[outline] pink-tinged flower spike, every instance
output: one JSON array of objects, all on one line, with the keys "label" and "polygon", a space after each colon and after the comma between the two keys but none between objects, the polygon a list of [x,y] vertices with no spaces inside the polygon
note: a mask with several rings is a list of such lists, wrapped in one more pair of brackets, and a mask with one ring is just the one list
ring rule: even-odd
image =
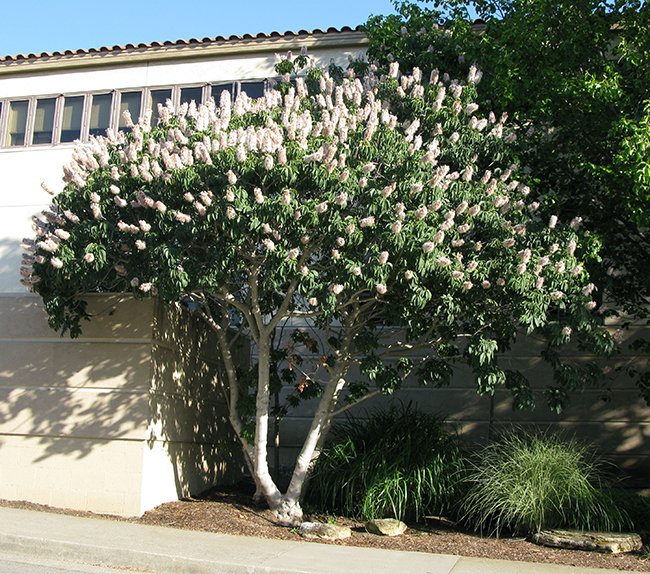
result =
[{"label": "pink-tinged flower spike", "polygon": [[90,253],[85,253],[83,259],[88,263],[92,263],[95,259],[95,258],[94,254]]},{"label": "pink-tinged flower spike", "polygon": [[527,266],[525,263],[520,263],[522,264],[518,265],[517,270],[516,269],[517,274],[521,275],[526,272]]},{"label": "pink-tinged flower spike", "polygon": [[582,289],[582,293],[585,295],[590,295],[593,291],[595,289],[595,285],[593,283],[589,283]]},{"label": "pink-tinged flower spike", "polygon": [[566,269],[566,265],[564,261],[558,261],[560,262],[556,263],[555,268],[558,273],[563,273]]},{"label": "pink-tinged flower spike", "polygon": [[572,269],[570,270],[571,275],[576,276],[580,274],[583,270],[583,266],[582,265],[578,265]]},{"label": "pink-tinged flower spike", "polygon": [[414,272],[410,270],[407,270],[404,274],[405,278],[408,280],[409,280],[413,279],[414,275]]},{"label": "pink-tinged flower spike", "polygon": [[463,287],[467,290],[468,290],[472,289],[474,285],[473,284],[471,281],[466,281],[464,282],[463,283]]},{"label": "pink-tinged flower spike", "polygon": [[503,241],[503,246],[507,248],[509,248],[514,246],[516,242],[514,238],[509,238]]},{"label": "pink-tinged flower spike", "polygon": [[316,298],[315,297],[311,297],[308,302],[312,306],[317,306],[318,302]]},{"label": "pink-tinged flower spike", "polygon": [[135,245],[136,246],[138,250],[142,250],[146,249],[146,244],[144,241],[140,240],[136,240]]},{"label": "pink-tinged flower spike", "polygon": [[572,238],[569,243],[569,244],[567,248],[567,252],[570,256],[574,254],[577,247],[577,242],[576,240]]},{"label": "pink-tinged flower spike", "polygon": [[285,204],[285,206],[290,204],[292,199],[291,194],[289,190],[284,190],[281,201],[284,206]]},{"label": "pink-tinged flower spike", "polygon": [[596,308],[597,304],[596,301],[591,301],[585,304],[585,308],[588,310],[592,310]]},{"label": "pink-tinged flower spike", "polygon": [[463,234],[469,231],[470,227],[470,225],[468,224],[464,224],[457,227],[457,229],[458,233]]},{"label": "pink-tinged flower spike", "polygon": [[376,285],[376,289],[379,295],[380,294],[381,295],[386,294],[387,290],[387,289],[386,285],[380,283]]},{"label": "pink-tinged flower spike", "polygon": [[549,248],[549,252],[552,254],[556,253],[559,249],[559,245],[556,243],[554,244],[552,244]]},{"label": "pink-tinged flower spike", "polygon": [[435,235],[432,241],[434,244],[438,244],[442,243],[445,237],[445,235],[444,231],[440,230]]},{"label": "pink-tinged flower spike", "polygon": [[266,170],[270,170],[272,169],[274,164],[273,157],[270,155],[266,155],[264,161],[264,166]]},{"label": "pink-tinged flower spike", "polygon": [[320,202],[315,208],[318,213],[323,213],[327,211],[328,207],[326,202]]},{"label": "pink-tinged flower spike", "polygon": [[497,279],[497,285],[502,287],[503,285],[504,287],[506,282],[505,279],[501,277]]},{"label": "pink-tinged flower spike", "polygon": [[435,244],[431,241],[430,241],[423,243],[423,248],[424,252],[431,252],[435,248]]},{"label": "pink-tinged flower spike", "polygon": [[130,286],[135,288],[138,287],[140,283],[139,278],[135,277],[130,281]]},{"label": "pink-tinged flower spike", "polygon": [[583,220],[583,218],[579,216],[577,217],[575,217],[570,223],[570,227],[574,229],[577,229],[581,224]]},{"label": "pink-tinged flower spike", "polygon": [[391,229],[393,233],[400,233],[402,229],[402,222],[398,220],[392,225]]},{"label": "pink-tinged flower spike", "polygon": [[452,277],[455,279],[462,279],[464,276],[464,272],[463,272],[459,270],[454,270],[452,273]]},{"label": "pink-tinged flower spike", "polygon": [[287,258],[291,259],[295,259],[299,256],[300,252],[301,251],[297,248],[292,248],[287,254]]},{"label": "pink-tinged flower spike", "polygon": [[481,283],[482,288],[484,289],[488,289],[492,286],[491,285],[490,281],[486,280],[483,280]]},{"label": "pink-tinged flower spike", "polygon": [[338,205],[345,205],[348,200],[348,196],[347,192],[342,192],[336,197],[335,202]]},{"label": "pink-tinged flower spike", "polygon": [[561,299],[564,295],[564,293],[560,291],[555,291],[550,293],[550,296],[552,300],[557,300]]},{"label": "pink-tinged flower spike", "polygon": [[349,235],[353,234],[356,228],[355,224],[354,223],[350,223],[347,228],[347,232]]},{"label": "pink-tinged flower spike", "polygon": [[154,204],[155,209],[160,212],[162,213],[166,212],[167,208],[165,204],[164,203],[160,201],[156,201]]},{"label": "pink-tinged flower spike", "polygon": [[390,185],[385,187],[382,192],[383,197],[388,197],[395,191],[397,184],[398,183],[394,182]]},{"label": "pink-tinged flower spike", "polygon": [[544,283],[544,277],[540,276],[538,276],[536,282],[536,287],[537,289],[541,289],[543,287]]},{"label": "pink-tinged flower spike", "polygon": [[572,333],[572,328],[568,326],[565,326],[562,330],[562,334],[566,336],[570,336]]},{"label": "pink-tinged flower spike", "polygon": [[389,253],[386,251],[382,251],[379,257],[379,263],[382,264],[382,265],[387,263],[389,257]]},{"label": "pink-tinged flower spike", "polygon": [[362,275],[362,271],[360,267],[357,266],[352,269],[352,271],[353,275],[358,276]]},{"label": "pink-tinged flower spike", "polygon": [[420,220],[422,220],[427,216],[428,212],[428,208],[424,206],[420,206],[415,212],[416,218]]},{"label": "pink-tinged flower spike", "polygon": [[369,227],[374,225],[375,224],[375,220],[374,216],[369,216],[365,218],[362,218],[359,222],[360,227]]},{"label": "pink-tinged flower spike", "polygon": [[339,176],[339,180],[341,183],[345,183],[348,179],[350,174],[349,170],[346,168]]},{"label": "pink-tinged flower spike", "polygon": [[554,228],[556,227],[558,221],[558,217],[556,215],[552,215],[550,218],[549,223],[549,228],[553,229]]},{"label": "pink-tinged flower spike", "polygon": [[302,266],[300,269],[301,274],[304,276],[308,276],[309,272],[308,268],[306,266]]},{"label": "pink-tinged flower spike", "polygon": [[474,260],[467,265],[466,269],[468,272],[472,272],[473,271],[477,268],[478,264],[479,263],[475,260]]},{"label": "pink-tinged flower spike", "polygon": [[54,234],[62,240],[68,240],[70,237],[70,233],[62,229],[56,229]]},{"label": "pink-tinged flower spike", "polygon": [[421,192],[423,188],[424,187],[422,183],[418,182],[415,183],[411,185],[411,193],[414,194]]},{"label": "pink-tinged flower spike", "polygon": [[63,262],[59,259],[56,257],[52,257],[50,260],[51,265],[57,269],[59,269],[63,267]]},{"label": "pink-tinged flower spike", "polygon": [[339,284],[333,284],[329,286],[329,291],[337,295],[341,293],[343,291],[344,287],[343,285]]},{"label": "pink-tinged flower spike", "polygon": [[254,187],[254,193],[255,201],[259,204],[263,204],[265,199],[262,193],[260,188],[256,187],[255,189]]},{"label": "pink-tinged flower spike", "polygon": [[436,261],[438,265],[444,267],[444,266],[448,266],[451,262],[451,260],[449,258],[445,257],[441,257],[436,260]]},{"label": "pink-tinged flower spike", "polygon": [[339,247],[343,247],[344,246],[346,242],[344,238],[342,237],[337,237],[336,242]]},{"label": "pink-tinged flower spike", "polygon": [[340,259],[340,253],[338,249],[332,249],[332,257],[336,260]]},{"label": "pink-tinged flower spike", "polygon": [[262,242],[266,248],[266,249],[270,251],[274,251],[275,249],[275,245],[273,241],[271,239],[267,238],[262,241]]},{"label": "pink-tinged flower spike", "polygon": [[237,178],[233,171],[231,170],[229,170],[226,175],[227,175],[228,182],[232,185],[233,185],[237,182]]}]

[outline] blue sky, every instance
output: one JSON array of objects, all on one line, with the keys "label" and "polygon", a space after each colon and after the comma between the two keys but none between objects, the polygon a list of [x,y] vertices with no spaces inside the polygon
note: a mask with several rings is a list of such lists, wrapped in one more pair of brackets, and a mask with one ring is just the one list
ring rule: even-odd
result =
[{"label": "blue sky", "polygon": [[20,2],[5,2],[2,11],[3,26],[0,35],[0,56],[82,49],[157,41],[249,34],[277,31],[282,32],[346,26],[354,27],[365,22],[370,14],[387,14],[395,12],[391,0],[246,0],[112,0],[108,1],[86,0],[35,0],[29,4],[29,10]]}]

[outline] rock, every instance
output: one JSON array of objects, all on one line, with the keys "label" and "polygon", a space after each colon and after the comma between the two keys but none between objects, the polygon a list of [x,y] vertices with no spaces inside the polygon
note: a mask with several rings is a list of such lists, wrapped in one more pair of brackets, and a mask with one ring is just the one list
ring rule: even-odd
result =
[{"label": "rock", "polygon": [[351,536],[351,531],[350,527],[333,524],[327,524],[315,522],[303,522],[299,528],[299,535],[307,539],[316,539],[335,540],[347,538]]},{"label": "rock", "polygon": [[567,530],[543,530],[533,536],[533,541],[538,544],[547,546],[594,551],[605,553],[619,553],[635,551],[642,549],[642,541],[640,535],[633,533],[608,533]]},{"label": "rock", "polygon": [[365,523],[365,527],[368,532],[374,534],[388,536],[397,536],[403,534],[407,528],[406,524],[396,519],[390,518],[378,519],[370,520]]}]

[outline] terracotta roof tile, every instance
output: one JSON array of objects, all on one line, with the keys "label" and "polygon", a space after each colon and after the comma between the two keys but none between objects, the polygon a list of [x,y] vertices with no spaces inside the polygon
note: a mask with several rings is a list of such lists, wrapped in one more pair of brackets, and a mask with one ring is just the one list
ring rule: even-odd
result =
[{"label": "terracotta roof tile", "polygon": [[119,45],[85,49],[69,50],[62,52],[50,52],[10,55],[0,57],[0,63],[21,60],[37,60],[55,57],[81,55],[103,52],[114,52],[137,49],[144,49],[167,46],[201,45],[219,42],[235,42],[249,40],[284,37],[294,37],[306,35],[316,35],[360,31],[360,27],[352,28],[345,26],[339,29],[331,27],[326,30],[316,29],[310,32],[302,29],[297,32],[289,31],[282,33],[275,31],[270,33],[246,34],[242,36],[232,35],[228,37],[218,36],[214,38],[207,37],[202,39],[192,38],[188,40],[181,39],[174,41],[169,40],[162,42],[140,43],[136,45],[130,43],[123,46]]}]

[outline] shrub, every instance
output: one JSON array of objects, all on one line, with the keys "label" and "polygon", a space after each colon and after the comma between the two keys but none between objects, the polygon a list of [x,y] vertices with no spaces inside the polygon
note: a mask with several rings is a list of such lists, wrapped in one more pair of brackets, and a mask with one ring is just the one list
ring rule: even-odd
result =
[{"label": "shrub", "polygon": [[364,419],[350,419],[333,430],[333,439],[324,450],[314,468],[306,501],[314,510],[363,518],[394,517],[403,520],[417,520],[424,515],[444,513],[455,500],[459,486],[458,473],[462,466],[459,442],[456,434],[441,417],[425,413],[408,404],[375,410]]},{"label": "shrub", "polygon": [[508,432],[481,451],[476,462],[469,467],[467,475],[468,491],[462,504],[463,520],[476,530],[486,529],[498,535],[503,529],[516,533],[528,533],[555,527],[597,530],[619,530],[630,525],[626,512],[618,509],[610,494],[599,489],[604,485],[605,478],[596,459],[591,456],[586,448],[573,441],[566,441],[556,434],[546,434],[539,432],[528,434],[516,430]]}]

